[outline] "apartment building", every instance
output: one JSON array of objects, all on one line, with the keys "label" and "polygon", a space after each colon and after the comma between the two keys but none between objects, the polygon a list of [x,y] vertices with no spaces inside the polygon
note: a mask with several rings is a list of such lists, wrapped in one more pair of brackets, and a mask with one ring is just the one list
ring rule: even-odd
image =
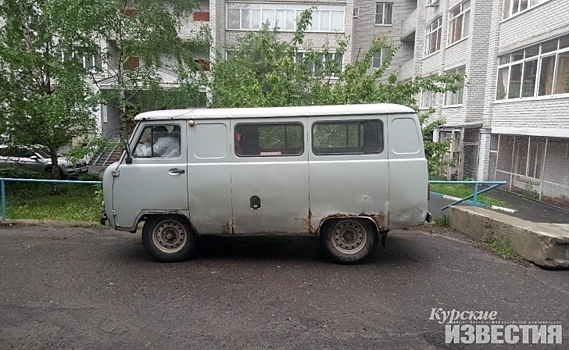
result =
[{"label": "apartment building", "polygon": [[569,0],[418,0],[416,19],[415,75],[426,75],[430,73],[457,72],[466,74],[465,87],[456,93],[436,94],[424,92],[421,97],[421,107],[437,107],[435,117],[444,119],[446,124],[434,137],[441,139],[452,138],[450,155],[457,167],[446,169],[446,176],[454,178],[475,178],[481,180],[506,180],[508,189],[521,192],[536,199],[545,199],[561,204],[569,204]]}]

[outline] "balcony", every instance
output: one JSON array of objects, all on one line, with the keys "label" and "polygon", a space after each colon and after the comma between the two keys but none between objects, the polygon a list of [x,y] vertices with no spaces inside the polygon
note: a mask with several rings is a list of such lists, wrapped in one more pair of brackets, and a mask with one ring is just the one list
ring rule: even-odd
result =
[{"label": "balcony", "polygon": [[399,69],[399,78],[402,82],[403,81],[410,79],[414,77],[414,65],[415,61],[413,57],[412,59],[406,61],[402,63]]},{"label": "balcony", "polygon": [[417,25],[417,9],[414,9],[405,20],[402,25],[401,34],[401,41],[414,41],[415,33]]}]

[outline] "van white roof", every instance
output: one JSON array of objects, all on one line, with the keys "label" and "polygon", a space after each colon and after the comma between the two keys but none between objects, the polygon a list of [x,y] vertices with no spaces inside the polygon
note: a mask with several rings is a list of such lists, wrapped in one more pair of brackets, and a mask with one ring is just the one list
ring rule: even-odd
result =
[{"label": "van white roof", "polygon": [[200,119],[254,118],[273,117],[323,116],[355,115],[378,114],[401,114],[416,113],[413,109],[400,105],[383,103],[385,104],[332,105],[326,106],[273,107],[249,108],[204,109],[206,108],[189,109],[161,110],[141,113],[134,118],[136,121],[145,120]]}]

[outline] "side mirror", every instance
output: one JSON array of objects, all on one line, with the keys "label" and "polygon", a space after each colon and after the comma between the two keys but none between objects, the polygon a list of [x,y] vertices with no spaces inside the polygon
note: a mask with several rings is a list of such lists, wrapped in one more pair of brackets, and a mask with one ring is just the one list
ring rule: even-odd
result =
[{"label": "side mirror", "polygon": [[132,160],[131,151],[127,140],[124,140],[124,144],[126,155],[126,164],[132,164]]},{"label": "side mirror", "polygon": [[39,157],[37,155],[33,155],[29,157],[31,159],[37,161],[39,160]]}]

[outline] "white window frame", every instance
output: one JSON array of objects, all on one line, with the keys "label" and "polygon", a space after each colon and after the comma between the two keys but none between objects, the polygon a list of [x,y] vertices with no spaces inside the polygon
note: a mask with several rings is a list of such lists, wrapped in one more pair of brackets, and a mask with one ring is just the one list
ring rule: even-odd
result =
[{"label": "white window frame", "polygon": [[[99,70],[99,72],[102,68],[102,57],[99,55],[84,55],[80,57],[78,57],[74,52],[72,55],[72,59],[76,60],[80,63],[82,67],[92,72]],[[65,59],[65,55],[62,52],[61,56],[63,61]]]},{"label": "white window frame", "polygon": [[[440,51],[441,47],[442,31],[442,17],[438,17],[426,26],[425,45],[424,53],[425,57]],[[430,50],[433,37],[435,41],[436,39],[435,46],[435,50],[433,51]]]},{"label": "white window frame", "polygon": [[[455,92],[450,91],[446,91],[445,96],[444,102],[444,106],[459,106],[463,104],[464,94],[464,80],[463,85]],[[460,74],[464,75],[466,67],[462,66],[451,70],[445,73],[453,73]]]},{"label": "white window frame", "polygon": [[[248,3],[228,2],[226,5],[226,19],[225,28],[229,31],[237,30],[242,31],[256,31],[260,30],[267,19],[274,19],[275,24],[271,23],[272,28],[279,27],[278,30],[284,32],[295,32],[297,21],[300,17],[301,13],[310,7],[309,5],[294,3]],[[312,12],[312,23],[307,28],[307,32],[320,32],[341,33],[345,32],[345,5],[321,5]],[[239,25],[235,27],[230,27],[230,12],[239,11]],[[247,24],[243,19],[246,12],[248,16]],[[283,23],[276,22],[278,18],[282,19]],[[287,26],[290,22],[293,26]]]},{"label": "white window frame", "polygon": [[382,48],[379,52],[374,53],[372,59],[372,66],[373,68],[377,68],[381,67],[385,59],[389,56],[390,52],[389,48],[384,47],[386,48]]},{"label": "white window frame", "polygon": [[[469,33],[470,14],[471,0],[466,0],[460,4],[449,11],[449,22],[448,41],[447,45],[449,46],[463,39],[467,38]],[[457,26],[460,25],[461,30],[459,35],[460,36],[456,37]],[[457,10],[460,12],[453,17],[451,17],[452,13]]]},{"label": "white window frame", "polygon": [[[504,61],[504,63],[498,64],[497,73],[499,75],[501,70],[506,69],[505,80],[505,89],[503,98],[498,98],[498,85],[496,91],[495,101],[503,101],[525,99],[534,99],[561,95],[566,96],[569,92],[564,92],[556,93],[558,81],[558,72],[560,59],[560,55],[565,55],[569,53],[569,34],[553,39],[557,41],[557,49],[553,50],[544,50],[544,44],[551,43],[552,39],[521,49],[502,55],[498,57],[499,61]],[[541,80],[543,60],[555,57],[552,63],[553,67],[551,86],[551,93],[540,95],[539,89]],[[523,83],[524,81],[526,65],[537,59],[535,82],[533,89],[533,94],[530,96],[522,97]],[[520,90],[517,97],[510,97],[512,67],[522,64],[520,79]],[[567,46],[562,47],[563,44]]]},{"label": "white window frame", "polygon": [[[299,60],[298,55],[300,55],[303,57],[299,59],[302,60],[306,51],[304,51],[298,50],[295,56],[294,57],[294,62],[299,64]],[[338,53],[334,52],[335,51],[331,51],[326,53],[331,56],[334,61],[335,60]],[[342,53],[340,63],[340,69],[343,70],[344,63],[344,56]],[[323,62],[326,62],[326,55],[324,55],[324,52],[313,52],[316,54],[322,54],[323,56]],[[326,76],[323,78],[331,78],[333,79],[338,77],[333,75],[334,76]],[[315,70],[315,67],[311,68]],[[314,72],[313,70],[312,74],[313,76]]]},{"label": "white window frame", "polygon": [[[393,7],[394,7],[392,2],[376,2],[375,11],[375,17],[374,21],[375,25],[391,26],[393,23]],[[390,13],[390,17],[386,19],[386,13]],[[378,15],[381,15],[381,21],[378,21]],[[377,11],[381,8],[381,12]],[[388,12],[387,10],[389,7],[390,11]]]},{"label": "white window frame", "polygon": [[436,106],[436,101],[437,93],[433,91],[422,91],[420,97],[420,109],[428,109]]},{"label": "white window frame", "polygon": [[530,9],[541,4],[542,4],[547,2],[551,0],[505,0],[503,3],[503,20],[513,17],[525,12]]}]

